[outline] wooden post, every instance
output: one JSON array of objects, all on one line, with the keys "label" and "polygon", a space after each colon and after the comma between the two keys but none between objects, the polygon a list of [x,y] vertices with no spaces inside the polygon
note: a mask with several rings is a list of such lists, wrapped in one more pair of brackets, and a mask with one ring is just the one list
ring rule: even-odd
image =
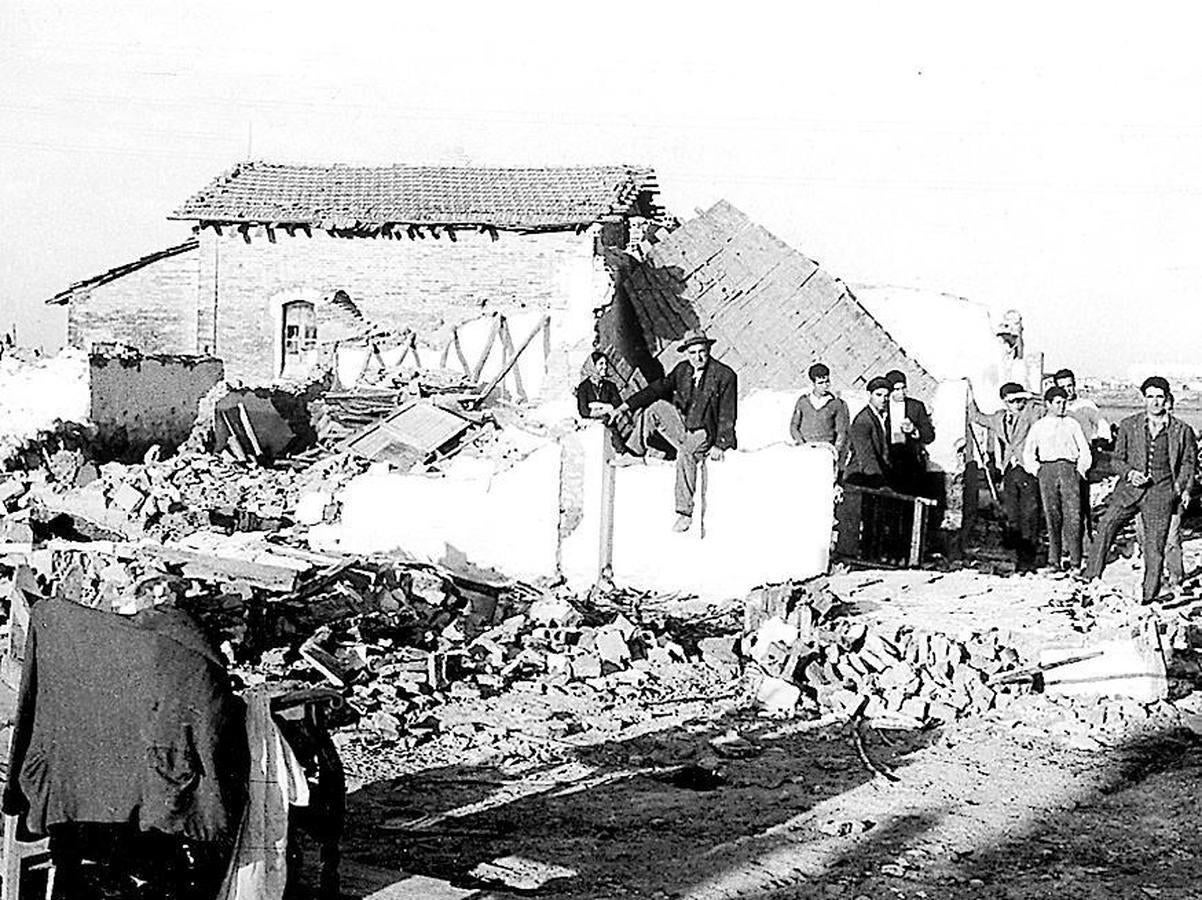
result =
[{"label": "wooden post", "polygon": [[517,362],[520,357],[540,331],[549,325],[549,317],[544,316],[538,324],[526,338],[500,372],[476,399],[477,404],[482,403],[502,381]]},{"label": "wooden post", "polygon": [[909,553],[909,567],[917,567],[921,562],[927,505],[922,498],[914,497],[913,501],[912,532]]},{"label": "wooden post", "polygon": [[603,438],[600,509],[600,526],[598,560],[598,583],[612,581],[614,513],[616,470],[612,464],[613,450],[609,436],[605,434]]}]

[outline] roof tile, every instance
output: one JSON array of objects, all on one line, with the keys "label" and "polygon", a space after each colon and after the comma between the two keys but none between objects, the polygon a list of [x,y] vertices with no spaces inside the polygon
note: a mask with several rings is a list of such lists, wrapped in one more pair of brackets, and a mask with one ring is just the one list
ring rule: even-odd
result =
[{"label": "roof tile", "polygon": [[323,228],[372,229],[388,224],[489,226],[510,231],[566,228],[635,215],[654,217],[662,213],[656,202],[658,185],[652,168],[626,165],[548,168],[483,168],[392,165],[384,167],[293,165],[257,161],[239,164],[184,202],[169,218],[217,222],[306,224]]}]

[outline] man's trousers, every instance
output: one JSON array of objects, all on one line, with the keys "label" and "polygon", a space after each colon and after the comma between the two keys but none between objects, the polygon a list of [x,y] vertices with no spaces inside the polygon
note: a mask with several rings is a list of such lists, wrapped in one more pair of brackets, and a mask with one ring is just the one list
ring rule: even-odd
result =
[{"label": "man's trousers", "polygon": [[1144,526],[1144,549],[1143,598],[1145,603],[1154,600],[1159,592],[1164,561],[1164,553],[1172,516],[1178,499],[1170,481],[1137,489],[1121,481],[1111,496],[1098,528],[1098,533],[1092,547],[1086,575],[1091,579],[1100,577],[1105,566],[1108,552],[1119,531],[1138,513],[1142,515]]},{"label": "man's trousers", "polygon": [[1036,478],[1020,466],[1011,466],[1003,473],[1001,498],[1006,524],[1006,543],[1016,550],[1018,567],[1022,569],[1034,568],[1039,525],[1039,484]]},{"label": "man's trousers", "polygon": [[1053,567],[1059,566],[1063,553],[1067,551],[1071,564],[1074,568],[1080,566],[1082,554],[1082,524],[1080,506],[1081,495],[1080,478],[1074,463],[1065,460],[1041,463],[1038,472],[1040,494],[1048,535],[1048,564]]},{"label": "man's trousers", "polygon": [[675,503],[677,514],[692,517],[698,465],[709,449],[708,435],[703,429],[687,431],[682,415],[676,406],[664,400],[657,400],[648,406],[636,419],[636,426],[629,443],[633,451],[641,454],[646,452],[647,440],[653,434],[659,434],[676,449],[676,461]]}]

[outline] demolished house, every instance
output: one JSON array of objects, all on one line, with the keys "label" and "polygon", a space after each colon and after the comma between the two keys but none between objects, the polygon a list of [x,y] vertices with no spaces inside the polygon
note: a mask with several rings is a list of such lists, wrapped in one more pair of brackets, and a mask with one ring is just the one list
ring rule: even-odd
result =
[{"label": "demolished house", "polygon": [[[72,343],[96,347],[103,339],[141,340],[143,351],[208,350],[223,359],[227,378],[252,382],[291,381],[316,385],[283,399],[256,387],[207,398],[204,448],[247,461],[291,457],[306,473],[309,543],[319,552],[403,552],[435,563],[456,559],[524,578],[565,578],[576,588],[604,579],[648,589],[728,596],[761,584],[812,576],[828,568],[834,461],[819,449],[792,446],[787,431],[789,411],[811,362],[823,359],[852,403],[868,378],[894,367],[908,374],[913,394],[932,399],[948,469],[957,468],[964,441],[963,419],[949,430],[949,410],[964,412],[964,388],[942,362],[932,366],[888,331],[847,286],[724,201],[674,229],[659,208],[653,171],[629,166],[552,169],[306,166],[245,162],[187,200],[171,217],[196,223],[194,240],[72,286],[49,301],[68,304]],[[615,473],[612,495],[605,486],[602,426],[577,422],[568,402],[581,365],[594,347],[606,351],[627,394],[673,366],[680,335],[699,327],[716,339],[715,353],[738,372],[741,399],[738,452],[709,471],[705,538],[670,532],[672,466],[649,465]],[[782,516],[781,497],[805,498],[806,516]]]},{"label": "demolished house", "polygon": [[[194,238],[69,287],[47,302],[68,305],[69,341],[80,348],[117,339],[148,353],[201,353],[221,357],[229,377],[257,381],[306,377],[318,362],[320,346],[379,330],[408,331],[425,339],[486,314],[550,316],[549,343],[557,347],[590,337],[592,309],[609,301],[614,287],[603,262],[606,249],[624,249],[660,217],[654,171],[636,166],[529,168],[303,166],[250,161],[234,167],[183,203],[170,218],[193,223]],[[466,358],[462,340],[454,339],[454,360],[472,372],[479,360]],[[520,344],[528,333],[515,327],[500,338]]]}]

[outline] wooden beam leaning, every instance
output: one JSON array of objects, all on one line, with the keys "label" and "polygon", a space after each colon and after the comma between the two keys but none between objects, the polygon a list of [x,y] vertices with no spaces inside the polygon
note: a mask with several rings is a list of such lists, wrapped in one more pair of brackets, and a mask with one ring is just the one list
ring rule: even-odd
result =
[{"label": "wooden beam leaning", "polygon": [[228,558],[182,548],[169,547],[148,542],[139,545],[139,551],[149,556],[173,566],[180,566],[183,576],[205,580],[239,583],[277,593],[289,593],[295,590],[299,573],[295,566],[278,565],[267,562]]}]

